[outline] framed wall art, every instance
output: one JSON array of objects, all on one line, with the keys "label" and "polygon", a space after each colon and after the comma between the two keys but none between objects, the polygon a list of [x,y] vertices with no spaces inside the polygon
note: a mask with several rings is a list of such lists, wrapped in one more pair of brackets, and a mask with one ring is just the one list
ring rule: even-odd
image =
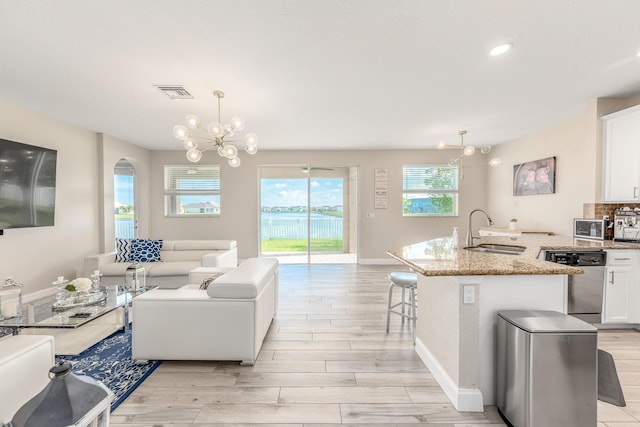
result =
[{"label": "framed wall art", "polygon": [[556,157],[549,157],[547,158],[516,165],[513,168],[513,196],[519,196],[549,194],[555,193],[556,169]]}]

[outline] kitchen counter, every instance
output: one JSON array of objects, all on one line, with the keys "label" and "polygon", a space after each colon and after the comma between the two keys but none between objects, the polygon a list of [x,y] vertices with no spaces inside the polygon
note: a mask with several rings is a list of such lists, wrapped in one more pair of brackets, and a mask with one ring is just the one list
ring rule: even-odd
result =
[{"label": "kitchen counter", "polygon": [[538,259],[543,250],[588,249],[640,249],[639,244],[616,244],[610,241],[575,240],[567,237],[536,234],[523,234],[517,237],[488,236],[474,239],[474,245],[485,243],[525,246],[526,250],[519,255],[473,252],[460,248],[455,250],[451,237],[434,239],[409,245],[386,253],[418,273],[418,299],[415,350],[458,411],[484,411],[484,405],[495,405],[495,328],[498,310],[547,310],[567,313],[568,275],[584,273],[582,269],[553,263]]},{"label": "kitchen counter", "polygon": [[564,236],[552,236],[541,234],[523,234],[517,237],[505,237],[489,236],[474,239],[474,245],[489,243],[525,246],[526,250],[522,253],[517,255],[474,252],[463,249],[463,242],[459,243],[459,249],[453,249],[453,240],[449,237],[439,238],[412,244],[396,250],[388,250],[387,254],[416,271],[425,276],[465,276],[488,275],[533,275],[578,274],[583,273],[582,269],[549,262],[538,259],[541,251],[548,250],[592,249],[640,249],[640,244],[624,243],[615,243],[611,240],[601,241],[594,241],[582,239],[575,239]]}]

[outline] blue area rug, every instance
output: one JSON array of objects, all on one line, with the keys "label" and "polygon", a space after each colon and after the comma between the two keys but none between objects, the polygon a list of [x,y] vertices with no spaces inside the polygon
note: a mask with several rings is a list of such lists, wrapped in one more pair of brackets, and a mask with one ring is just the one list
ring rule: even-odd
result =
[{"label": "blue area rug", "polygon": [[138,365],[131,359],[131,330],[117,332],[76,356],[56,355],[56,359],[62,359],[72,362],[72,371],[76,374],[86,375],[102,382],[116,395],[111,406],[111,412],[121,403],[160,365],[160,361],[151,361],[147,364]]}]

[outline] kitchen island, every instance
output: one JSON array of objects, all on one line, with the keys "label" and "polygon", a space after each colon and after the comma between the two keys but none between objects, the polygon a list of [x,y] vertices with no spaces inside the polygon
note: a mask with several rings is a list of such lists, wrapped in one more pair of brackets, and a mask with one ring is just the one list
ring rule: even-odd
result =
[{"label": "kitchen island", "polygon": [[581,244],[562,236],[523,235],[519,237],[483,237],[478,243],[506,244],[527,247],[524,251],[516,255],[473,251],[455,248],[451,238],[440,238],[414,244],[386,253],[418,273],[418,302],[416,336],[416,351],[424,362],[458,411],[483,411],[483,406],[496,404],[495,383],[495,331],[498,311],[528,309],[567,312],[567,297],[568,275],[583,273],[582,269],[548,262],[538,258],[542,250],[575,247]]}]

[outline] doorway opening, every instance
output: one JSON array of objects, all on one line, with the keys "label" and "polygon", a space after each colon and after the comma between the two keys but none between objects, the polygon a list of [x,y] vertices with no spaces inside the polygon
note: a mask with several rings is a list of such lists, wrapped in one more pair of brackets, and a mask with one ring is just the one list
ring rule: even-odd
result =
[{"label": "doorway opening", "polygon": [[125,159],[120,159],[114,168],[114,205],[115,239],[131,239],[137,237],[137,222],[135,204],[135,170],[132,164]]},{"label": "doorway opening", "polygon": [[260,233],[259,240],[261,256],[277,257],[280,262],[287,264],[295,263],[334,264],[357,263],[357,193],[358,167],[343,167],[301,165],[303,166],[264,166],[260,168],[259,176],[260,182]]}]

